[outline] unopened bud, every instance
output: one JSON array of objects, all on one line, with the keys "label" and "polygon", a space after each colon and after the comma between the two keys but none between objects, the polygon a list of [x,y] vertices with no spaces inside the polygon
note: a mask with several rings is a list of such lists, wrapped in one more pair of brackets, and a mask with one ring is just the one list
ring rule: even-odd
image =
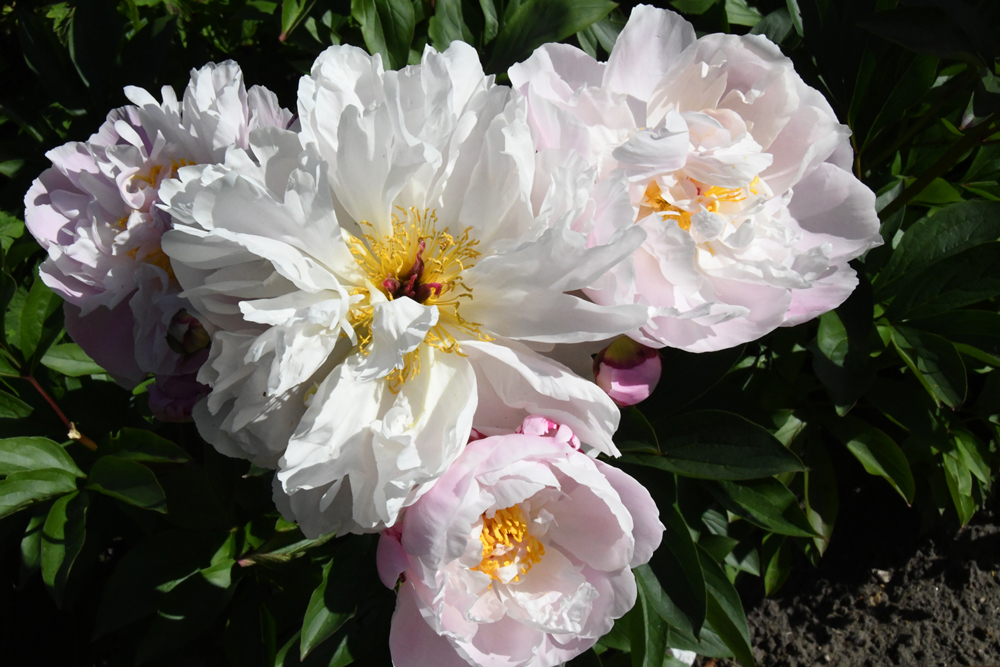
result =
[{"label": "unopened bud", "polygon": [[621,336],[600,352],[594,359],[593,366],[596,383],[605,390],[615,403],[623,407],[634,405],[648,398],[660,380],[662,368],[659,354],[656,350],[643,345],[625,336]]},{"label": "unopened bud", "polygon": [[209,346],[210,342],[210,336],[197,318],[188,313],[185,309],[180,309],[172,319],[167,332],[167,342],[170,348],[175,352],[186,356],[190,356]]}]

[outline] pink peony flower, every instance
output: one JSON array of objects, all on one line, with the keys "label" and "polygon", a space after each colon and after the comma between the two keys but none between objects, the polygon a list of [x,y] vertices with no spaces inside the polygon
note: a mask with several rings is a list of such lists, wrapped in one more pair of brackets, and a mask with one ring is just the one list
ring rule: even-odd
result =
[{"label": "pink peony flower", "polygon": [[189,302],[179,296],[181,290],[169,259],[160,248],[160,238],[171,226],[170,215],[159,208],[159,187],[185,165],[221,162],[230,146],[248,147],[249,131],[259,126],[288,126],[293,116],[280,107],[275,96],[264,88],[245,89],[239,67],[231,61],[217,65],[210,63],[193,74],[181,101],[170,87],[163,87],[161,103],[144,90],[129,86],[124,93],[135,104],[113,110],[98,131],[88,141],[68,143],[47,153],[53,165],[35,180],[25,198],[27,227],[50,256],[39,269],[42,280],[65,300],[66,329],[87,353],[125,387],[133,387],[151,373],[164,377],[193,374],[203,362],[209,337],[196,333],[175,339],[181,329],[204,330],[190,312]]},{"label": "pink peony flower", "polygon": [[646,563],[661,541],[663,528],[649,493],[627,474],[578,452],[567,429],[538,416],[526,419],[520,433],[493,436],[471,442],[442,478],[403,514],[401,521],[381,534],[377,556],[380,577],[389,588],[401,580],[390,636],[390,646],[395,667],[494,665],[513,667],[545,667],[562,664],[591,647],[636,601],[636,584],[630,568]]},{"label": "pink peony flower", "polygon": [[[858,282],[847,262],[880,243],[873,193],[852,175],[849,133],[820,93],[806,85],[776,46],[762,36],[711,34],[698,39],[691,25],[672,12],[637,5],[605,64],[566,44],[547,44],[509,71],[511,82],[527,99],[540,175],[580,156],[599,171],[593,200],[621,213],[594,216],[594,224],[578,229],[593,243],[635,223],[647,232],[647,239],[631,258],[585,291],[596,303],[641,303],[657,308],[649,323],[628,334],[645,345],[675,347],[696,352],[718,350],[754,340],[779,326],[797,325],[841,304]],[[609,186],[628,189],[623,208],[606,192]]]},{"label": "pink peony flower", "polygon": [[656,387],[661,377],[662,366],[660,356],[656,350],[636,342],[628,337],[622,336],[598,353],[593,362],[593,369],[596,383],[621,407],[634,405],[648,398]]}]

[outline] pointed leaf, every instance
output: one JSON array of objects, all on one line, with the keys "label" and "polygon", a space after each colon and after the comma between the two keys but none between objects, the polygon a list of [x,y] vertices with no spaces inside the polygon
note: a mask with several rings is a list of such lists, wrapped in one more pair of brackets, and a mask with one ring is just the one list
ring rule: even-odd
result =
[{"label": "pointed leaf", "polygon": [[88,488],[139,507],[163,513],[167,511],[165,494],[152,471],[144,465],[125,459],[114,456],[104,456],[97,460],[90,472],[88,484]]},{"label": "pointed leaf", "polygon": [[97,364],[75,343],[69,343],[51,346],[42,357],[41,362],[44,366],[70,377],[79,377],[106,373],[106,371]]},{"label": "pointed leaf", "polygon": [[656,424],[662,454],[625,454],[621,461],[655,467],[685,476],[707,479],[738,480],[761,478],[784,472],[795,472],[805,469],[798,458],[763,428],[735,414],[725,412],[705,410],[684,414]]},{"label": "pointed leaf", "polygon": [[152,432],[140,429],[130,428],[123,428],[117,435],[109,437],[101,443],[101,452],[105,451],[119,458],[145,462],[162,463],[184,463],[191,460],[189,455],[176,444]]},{"label": "pointed leaf", "polygon": [[73,492],[63,496],[54,502],[44,523],[41,542],[41,568],[43,580],[56,602],[57,606],[61,605],[64,590],[71,568],[82,548],[86,537],[86,513],[90,500],[86,493]]},{"label": "pointed leaf", "polygon": [[846,446],[870,474],[882,476],[896,489],[909,505],[913,502],[915,491],[914,480],[906,456],[891,438],[882,431],[860,419],[848,415],[839,419],[829,421],[828,425],[832,434]]},{"label": "pointed leaf", "polygon": [[44,469],[12,473],[0,482],[0,518],[10,515],[34,503],[56,496],[76,491],[76,477],[72,474],[60,469]]},{"label": "pointed leaf", "polygon": [[322,583],[313,592],[303,620],[300,638],[300,656],[303,660],[319,645],[331,636],[353,617],[363,594],[368,592],[359,585],[363,580],[357,576],[370,555],[374,541],[367,537],[357,537],[351,536],[339,547],[331,561],[324,567]]},{"label": "pointed leaf", "polygon": [[797,498],[778,480],[770,478],[740,482],[718,481],[707,486],[719,503],[727,510],[765,529],[785,535],[804,537],[812,537],[816,534],[799,506]]},{"label": "pointed leaf", "polygon": [[745,667],[754,667],[754,661],[746,618],[738,593],[725,575],[721,567],[709,558],[703,558],[705,577],[708,594],[707,619],[726,645]]},{"label": "pointed leaf", "polygon": [[906,327],[895,327],[893,334],[893,340],[899,348],[904,348],[907,354],[904,359],[915,373],[917,373],[936,398],[950,407],[955,408],[964,402],[967,392],[966,369],[959,353],[951,342],[939,336]]},{"label": "pointed leaf", "polygon": [[606,0],[530,0],[521,3],[511,15],[497,36],[492,57],[484,71],[488,73],[503,73],[513,64],[525,59],[538,47],[547,42],[559,42],[580,31],[606,16],[617,5]]},{"label": "pointed leaf", "polygon": [[33,411],[33,407],[15,396],[5,391],[0,390],[0,418],[13,419],[19,419],[29,416]]},{"label": "pointed leaf", "polygon": [[85,476],[65,449],[53,441],[45,437],[25,437],[11,438],[0,440],[0,475],[6,475],[15,472],[51,468],[63,470],[81,478]]}]

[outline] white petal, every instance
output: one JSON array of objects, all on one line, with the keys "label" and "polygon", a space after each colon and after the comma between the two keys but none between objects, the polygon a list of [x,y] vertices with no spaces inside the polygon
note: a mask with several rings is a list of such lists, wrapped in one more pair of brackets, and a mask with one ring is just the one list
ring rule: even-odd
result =
[{"label": "white petal", "polygon": [[437,308],[425,306],[407,297],[403,297],[373,305],[372,340],[367,355],[363,357],[355,370],[358,381],[367,381],[386,376],[393,370],[404,366],[404,356],[415,349],[424,339],[429,329],[437,323],[439,312]]}]

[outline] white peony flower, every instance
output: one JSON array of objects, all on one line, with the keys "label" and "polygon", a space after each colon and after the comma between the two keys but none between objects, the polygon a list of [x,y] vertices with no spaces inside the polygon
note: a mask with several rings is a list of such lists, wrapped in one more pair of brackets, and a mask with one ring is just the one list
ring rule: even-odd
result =
[{"label": "white peony flower", "polygon": [[[25,199],[27,227],[50,255],[40,268],[41,279],[66,301],[66,327],[75,340],[98,362],[127,387],[136,385],[150,373],[170,377],[194,373],[204,359],[208,338],[190,315],[169,261],[159,245],[162,234],[170,227],[170,216],[157,208],[160,186],[184,165],[221,162],[229,146],[247,147],[248,132],[260,126],[288,126],[292,118],[271,92],[258,86],[246,91],[238,64],[230,61],[217,65],[211,63],[191,73],[191,79],[180,101],[171,87],[162,88],[162,103],[141,88],[129,87],[124,90],[132,104],[112,111],[97,133],[86,142],[71,142],[47,153],[54,165],[35,180]],[[173,418],[184,418],[164,395],[158,402]],[[195,383],[179,383],[198,393]],[[176,382],[171,394],[179,394]]]},{"label": "white peony flower", "polygon": [[646,345],[676,347],[696,352],[723,349],[754,340],[779,326],[799,324],[844,302],[858,282],[847,262],[880,243],[873,194],[852,175],[849,133],[820,93],[804,84],[778,48],[762,36],[708,35],[697,40],[692,26],[672,12],[641,5],[635,7],[607,62],[600,63],[571,45],[547,44],[509,72],[513,85],[526,97],[542,173],[577,153],[600,170],[599,183],[627,178],[632,215],[600,219],[584,232],[599,239],[635,223],[647,232],[647,239],[629,263],[621,264],[585,292],[599,303],[643,303],[657,308],[651,321],[630,335]]},{"label": "white peony flower", "polygon": [[198,378],[214,389],[194,414],[204,437],[225,453],[277,468],[279,501],[293,512],[307,534],[383,528],[446,470],[468,441],[474,413],[485,428],[511,427],[533,412],[567,424],[594,450],[612,453],[619,412],[601,389],[529,347],[604,339],[639,326],[649,315],[644,306],[601,307],[570,293],[592,283],[637,247],[645,234],[638,228],[625,229],[590,249],[571,227],[594,216],[588,193],[595,176],[579,160],[555,169],[538,217],[531,210],[534,152],[521,103],[483,74],[474,49],[458,41],[442,54],[427,48],[419,65],[385,73],[379,58],[352,47],[330,47],[299,85],[300,136],[271,129],[250,134],[255,161],[233,149],[224,165],[183,168],[162,195],[176,223],[163,242],[188,297],[214,333],[212,355]]}]

